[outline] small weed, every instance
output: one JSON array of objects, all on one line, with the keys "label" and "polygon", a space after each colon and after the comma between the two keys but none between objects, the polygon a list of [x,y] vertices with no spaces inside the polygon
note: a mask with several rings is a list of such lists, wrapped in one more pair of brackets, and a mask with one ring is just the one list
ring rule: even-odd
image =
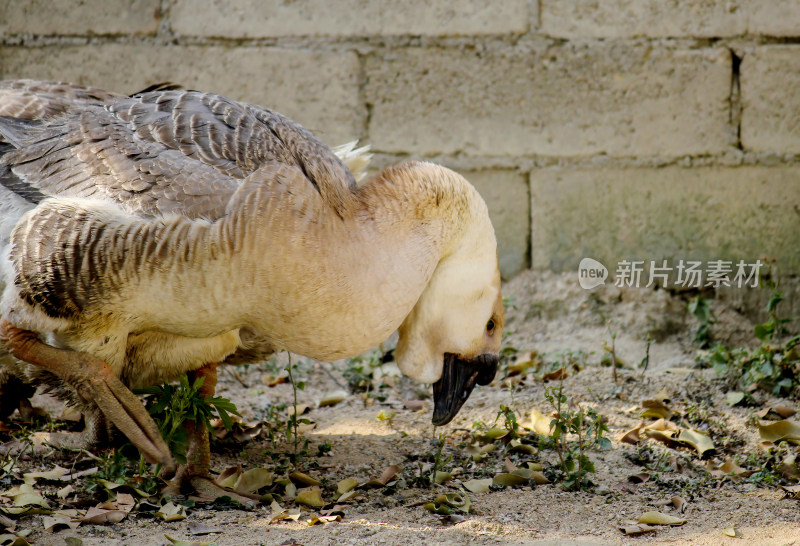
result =
[{"label": "small weed", "polygon": [[612,375],[614,383],[617,384],[618,382],[617,367],[617,359],[615,343],[616,337],[616,331],[611,331],[610,334],[611,339],[611,343],[610,347],[604,343],[602,348],[607,352],[610,365],[612,368]]},{"label": "small weed", "polygon": [[710,347],[713,337],[711,327],[716,321],[714,314],[709,305],[709,301],[701,296],[697,296],[689,302],[688,307],[689,312],[697,318],[700,324],[695,333],[694,342],[701,348],[706,348]]},{"label": "small weed", "polygon": [[387,423],[390,426],[392,426],[393,420],[396,416],[396,412],[391,411],[387,411],[382,408],[376,416],[376,420],[378,421]]},{"label": "small weed", "polygon": [[186,421],[191,420],[198,426],[204,426],[212,431],[211,419],[219,416],[227,430],[233,426],[230,414],[239,415],[235,405],[225,398],[216,396],[204,396],[200,391],[204,381],[204,377],[198,377],[190,386],[187,376],[182,376],[178,386],[166,384],[162,386],[146,387],[135,392],[150,395],[146,407],[156,423],[167,444],[178,462],[185,463],[188,444],[188,437],[185,426]]},{"label": "small weed", "polygon": [[[563,386],[545,387],[545,397],[555,411],[555,416],[551,422],[551,427],[554,431],[553,436],[554,443],[565,478],[562,487],[567,490],[582,490],[594,485],[588,478],[588,474],[595,472],[594,465],[585,452],[595,446],[605,449],[610,449],[611,445],[610,440],[603,435],[609,430],[600,415],[591,407],[585,410],[579,406],[574,410],[570,410],[567,397],[563,391]],[[571,435],[578,440],[568,440],[566,435]]]},{"label": "small weed", "polygon": [[800,335],[789,340],[783,346],[762,345],[759,349],[749,352],[743,349],[729,350],[719,345],[709,353],[700,358],[701,364],[711,365],[719,376],[727,376],[732,385],[737,385],[743,389],[753,385],[777,395],[789,396],[800,387]]},{"label": "small weed", "polygon": [[775,263],[770,263],[767,272],[762,276],[761,281],[762,285],[772,292],[770,297],[766,305],[766,309],[769,319],[764,323],[756,325],[754,331],[756,337],[763,343],[767,343],[783,336],[790,335],[786,325],[794,319],[782,318],[778,315],[778,306],[783,300],[783,294],[779,289],[779,281],[777,275],[777,268]]},{"label": "small weed", "polygon": [[800,388],[800,336],[796,336],[781,344],[774,342],[788,333],[785,325],[789,323],[791,319],[781,319],[777,313],[777,306],[782,300],[781,292],[774,292],[767,303],[769,321],[755,326],[754,333],[761,343],[758,349],[751,351],[744,349],[728,349],[720,344],[715,345],[710,351],[698,357],[698,363],[702,366],[712,367],[719,376],[727,376],[731,387],[738,387],[744,390],[753,385],[779,396],[789,396]]},{"label": "small weed", "polygon": [[436,446],[433,452],[432,451],[434,461],[429,480],[431,486],[436,483],[436,474],[440,471],[444,471],[445,466],[452,461],[454,455],[450,454],[445,457],[443,454],[443,449],[445,445],[445,435],[440,433],[436,441]]},{"label": "small weed", "polygon": [[332,444],[328,441],[317,446],[317,450],[316,457],[320,457],[330,455],[332,451]]},{"label": "small weed", "polygon": [[582,350],[568,351],[559,352],[555,354],[555,360],[545,362],[541,368],[541,371],[546,374],[563,368],[567,370],[578,372],[585,368],[590,354]]},{"label": "small weed", "polygon": [[778,445],[768,450],[750,454],[743,465],[747,468],[760,468],[757,472],[745,478],[745,482],[768,485],[776,485],[786,483],[796,483],[800,473],[800,469],[797,465],[794,453],[783,445]]},{"label": "small weed", "polygon": [[287,353],[289,357],[287,368],[293,391],[293,411],[290,412],[288,421],[286,427],[286,436],[287,440],[291,440],[293,444],[293,451],[290,455],[291,462],[296,465],[300,456],[307,455],[309,442],[306,438],[302,451],[299,448],[299,434],[298,430],[299,424],[310,424],[311,420],[304,418],[299,418],[297,412],[298,405],[297,392],[305,389],[305,381],[296,381],[294,377],[297,370],[297,364],[292,363],[291,353]]},{"label": "small weed", "polygon": [[650,352],[651,346],[654,340],[648,336],[646,340],[646,344],[645,355],[641,361],[639,365],[642,371],[642,378],[644,377],[644,373],[647,371],[650,361]]},{"label": "small weed", "polygon": [[342,373],[347,383],[351,393],[364,393],[364,399],[372,398],[382,402],[386,400],[384,389],[393,385],[394,379],[400,376],[400,372],[393,363],[393,349],[385,352],[375,350],[367,356],[362,355],[349,360],[345,369]]},{"label": "small weed", "polygon": [[452,462],[454,457],[452,453],[445,454],[444,449],[447,442],[447,438],[443,432],[436,435],[436,430],[434,427],[434,436],[431,441],[432,448],[417,459],[418,467],[418,471],[417,475],[412,477],[412,486],[423,488],[431,488],[435,486],[437,472],[441,472]]},{"label": "small weed", "polygon": [[520,437],[520,431],[519,433],[520,426],[517,420],[516,413],[510,408],[502,404],[501,404],[495,420],[495,426],[502,417],[503,421],[503,427],[509,432],[508,439],[516,439]]}]

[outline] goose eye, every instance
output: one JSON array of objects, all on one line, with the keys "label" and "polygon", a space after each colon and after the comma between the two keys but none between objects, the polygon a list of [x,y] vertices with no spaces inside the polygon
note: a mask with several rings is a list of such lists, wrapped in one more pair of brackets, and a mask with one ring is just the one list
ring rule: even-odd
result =
[{"label": "goose eye", "polygon": [[495,324],[493,320],[491,318],[487,323],[486,328],[487,332],[491,333],[495,328]]}]

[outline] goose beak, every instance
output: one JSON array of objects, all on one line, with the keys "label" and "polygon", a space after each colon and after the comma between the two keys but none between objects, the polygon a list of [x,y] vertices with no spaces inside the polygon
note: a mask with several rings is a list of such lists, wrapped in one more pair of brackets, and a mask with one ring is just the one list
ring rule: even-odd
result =
[{"label": "goose beak", "polygon": [[491,354],[486,354],[467,360],[461,359],[457,355],[446,353],[444,359],[442,377],[433,384],[434,404],[432,423],[437,426],[445,425],[453,419],[469,396],[476,384],[487,385],[494,379],[498,364],[498,356]]}]

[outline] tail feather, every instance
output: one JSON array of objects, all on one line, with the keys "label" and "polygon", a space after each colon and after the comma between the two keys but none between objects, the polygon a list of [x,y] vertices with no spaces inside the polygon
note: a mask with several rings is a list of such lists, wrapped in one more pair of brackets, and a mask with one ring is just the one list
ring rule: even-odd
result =
[{"label": "tail feather", "polygon": [[369,144],[359,148],[355,148],[359,141],[355,140],[339,146],[334,147],[332,151],[341,159],[354,175],[356,182],[359,182],[365,178],[367,169],[374,154],[369,153],[370,148]]}]

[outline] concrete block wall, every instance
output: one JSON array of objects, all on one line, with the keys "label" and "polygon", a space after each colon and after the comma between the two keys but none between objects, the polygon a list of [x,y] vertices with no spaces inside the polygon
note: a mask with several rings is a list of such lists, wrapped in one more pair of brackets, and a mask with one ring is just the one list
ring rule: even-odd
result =
[{"label": "concrete block wall", "polygon": [[787,283],[798,283],[800,257],[800,0],[442,0],[377,1],[367,0],[0,0],[0,78],[45,78],[67,80],[130,92],[160,81],[171,81],[272,107],[298,120],[331,145],[357,138],[372,145],[378,167],[408,158],[427,158],[460,170],[487,198],[499,238],[502,270],[507,277],[527,267],[574,271],[582,257],[591,256],[612,268],[622,259],[754,260],[760,257],[777,258]]}]

